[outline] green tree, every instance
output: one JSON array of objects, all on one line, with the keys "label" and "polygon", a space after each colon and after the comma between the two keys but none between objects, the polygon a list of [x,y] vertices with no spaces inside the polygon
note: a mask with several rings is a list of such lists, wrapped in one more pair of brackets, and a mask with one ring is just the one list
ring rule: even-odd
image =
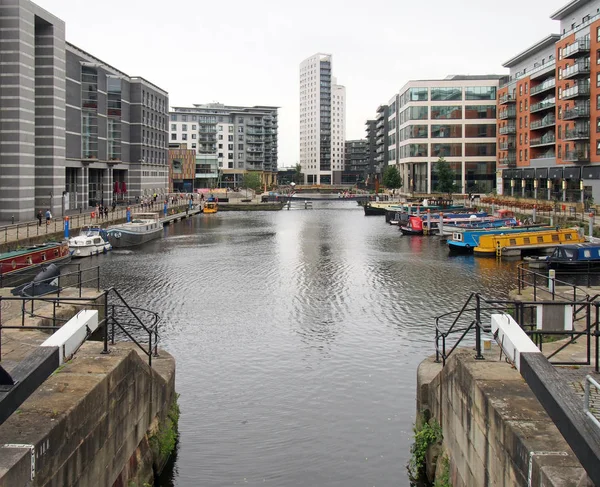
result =
[{"label": "green tree", "polygon": [[294,182],[297,184],[301,184],[303,182],[303,178],[302,167],[300,163],[295,164]]},{"label": "green tree", "polygon": [[438,179],[436,188],[438,192],[446,193],[450,199],[452,194],[459,191],[458,187],[455,183],[455,173],[452,169],[447,161],[442,157],[435,163],[435,167]]},{"label": "green tree", "polygon": [[246,172],[243,177],[242,184],[244,188],[250,189],[256,192],[260,191],[262,187],[261,177],[259,172]]},{"label": "green tree", "polygon": [[393,163],[385,169],[382,182],[389,189],[397,189],[403,186],[403,182],[397,167]]}]

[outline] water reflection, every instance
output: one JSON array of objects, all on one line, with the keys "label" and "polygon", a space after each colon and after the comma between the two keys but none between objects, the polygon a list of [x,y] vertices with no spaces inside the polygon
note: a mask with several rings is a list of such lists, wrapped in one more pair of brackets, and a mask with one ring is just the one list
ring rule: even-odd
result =
[{"label": "water reflection", "polygon": [[130,252],[115,252],[101,258],[104,283],[117,286],[133,304],[154,309],[163,315],[162,345],[178,359],[177,388],[181,396],[180,443],[176,460],[160,481],[160,485],[179,487],[249,485],[295,486],[408,485],[404,467],[408,459],[414,410],[416,367],[423,358],[433,352],[433,316],[460,307],[471,290],[495,297],[504,295],[514,284],[514,265],[466,256],[449,258],[447,248],[435,237],[405,237],[378,217],[365,217],[355,202],[315,203],[314,210],[201,215],[165,228],[165,238]]}]

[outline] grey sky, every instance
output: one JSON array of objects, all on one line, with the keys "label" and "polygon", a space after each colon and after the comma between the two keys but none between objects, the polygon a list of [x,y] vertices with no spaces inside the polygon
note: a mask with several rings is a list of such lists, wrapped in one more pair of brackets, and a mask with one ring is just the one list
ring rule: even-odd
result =
[{"label": "grey sky", "polygon": [[299,62],[318,51],[333,54],[333,73],[347,89],[347,139],[364,138],[364,120],[373,117],[377,106],[388,101],[409,79],[440,78],[450,74],[503,74],[502,63],[552,32],[558,32],[558,23],[549,19],[549,15],[566,4],[568,0],[454,0],[409,1],[405,0],[362,1],[352,0],[234,0],[224,1],[172,0],[168,2],[141,0],[103,0],[97,4],[80,0],[33,0],[41,6],[67,22],[67,40],[129,74],[143,76],[169,92],[171,107],[216,101],[228,104],[280,106],[279,166],[291,166],[297,162],[299,151],[298,132]]}]

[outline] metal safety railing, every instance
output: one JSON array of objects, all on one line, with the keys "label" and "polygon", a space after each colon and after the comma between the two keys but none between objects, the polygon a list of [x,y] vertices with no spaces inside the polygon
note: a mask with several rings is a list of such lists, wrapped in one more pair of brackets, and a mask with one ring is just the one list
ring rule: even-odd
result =
[{"label": "metal safety railing", "polygon": [[593,378],[588,374],[585,379],[584,390],[584,412],[589,419],[596,425],[596,427],[600,428],[600,422],[597,416],[598,411],[590,406],[591,400],[591,389],[592,385],[599,393],[600,391],[600,384]]},{"label": "metal safety railing", "polygon": [[[576,301],[581,299],[588,300],[589,296],[586,290],[574,283],[566,280],[557,279],[555,274],[537,272],[527,268],[527,264],[522,263],[517,266],[517,291],[520,296],[525,288],[531,288],[533,292],[534,301],[537,301],[538,296],[545,298]],[[586,277],[585,281],[589,288],[592,281],[591,274],[583,272],[579,274],[575,273],[569,272],[569,276],[578,276]],[[557,293],[557,286],[563,286],[563,293]],[[600,273],[597,274],[600,282]]]},{"label": "metal safety railing", "polygon": [[[99,322],[99,327],[102,331],[103,353],[110,353],[109,344],[114,346],[116,337],[133,342],[148,358],[148,364],[152,366],[152,358],[158,356],[158,344],[160,343],[159,326],[161,319],[157,313],[140,307],[131,306],[115,288],[110,288],[92,297],[72,296],[59,296],[55,295],[29,298],[23,297],[0,297],[0,363],[2,359],[2,330],[16,329],[21,330],[39,330],[47,332],[54,332],[70,319],[61,316],[58,311],[62,307],[70,305],[82,309],[98,309],[102,318]],[[20,325],[6,325],[2,320],[2,302],[18,302],[20,311]],[[42,325],[30,325],[26,323],[26,318],[37,318],[48,324]]]},{"label": "metal safety railing", "polygon": [[[600,337],[600,302],[597,296],[581,301],[527,301],[486,299],[478,293],[472,293],[461,309],[443,314],[435,318],[435,339],[436,361],[444,364],[459,346],[474,345],[477,360],[483,360],[482,339],[485,333],[492,339],[490,326],[492,313],[505,313],[510,314],[542,352],[544,343],[558,338],[565,340],[546,356],[550,360],[583,337],[585,338],[585,360],[556,360],[550,363],[557,365],[592,365],[592,349],[595,348],[595,370],[599,373],[600,359],[599,353]],[[571,306],[573,328],[566,330],[542,330],[537,321],[539,306],[560,307]],[[585,323],[577,330],[574,325],[579,322]],[[591,346],[594,339],[595,347]]]}]

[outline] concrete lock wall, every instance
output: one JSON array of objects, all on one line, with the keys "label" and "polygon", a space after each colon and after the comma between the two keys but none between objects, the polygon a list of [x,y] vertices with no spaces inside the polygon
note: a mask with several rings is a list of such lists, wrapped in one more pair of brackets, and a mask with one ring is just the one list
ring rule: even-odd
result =
[{"label": "concrete lock wall", "polygon": [[[504,486],[509,487],[533,485],[558,487],[577,486],[585,472],[566,442],[518,372],[507,362],[494,360],[475,361],[473,350],[457,350],[443,369],[430,358],[419,366],[417,396],[418,412],[429,411],[442,427],[443,434],[442,455],[448,456],[451,482],[454,487],[469,486]],[[433,471],[432,465],[428,465],[428,472]]]},{"label": "concrete lock wall", "polygon": [[1,444],[33,445],[35,453],[35,478],[31,479],[31,453],[26,449],[5,448],[0,451],[0,487],[28,486],[86,486],[140,485],[153,481],[153,470],[162,468],[166,460],[151,446],[150,437],[164,423],[175,398],[175,361],[166,351],[153,361],[153,369],[148,366],[146,357],[141,357],[131,344],[117,344],[109,355],[99,355],[99,344],[87,342],[83,345],[74,358],[47,380],[0,428]]}]

